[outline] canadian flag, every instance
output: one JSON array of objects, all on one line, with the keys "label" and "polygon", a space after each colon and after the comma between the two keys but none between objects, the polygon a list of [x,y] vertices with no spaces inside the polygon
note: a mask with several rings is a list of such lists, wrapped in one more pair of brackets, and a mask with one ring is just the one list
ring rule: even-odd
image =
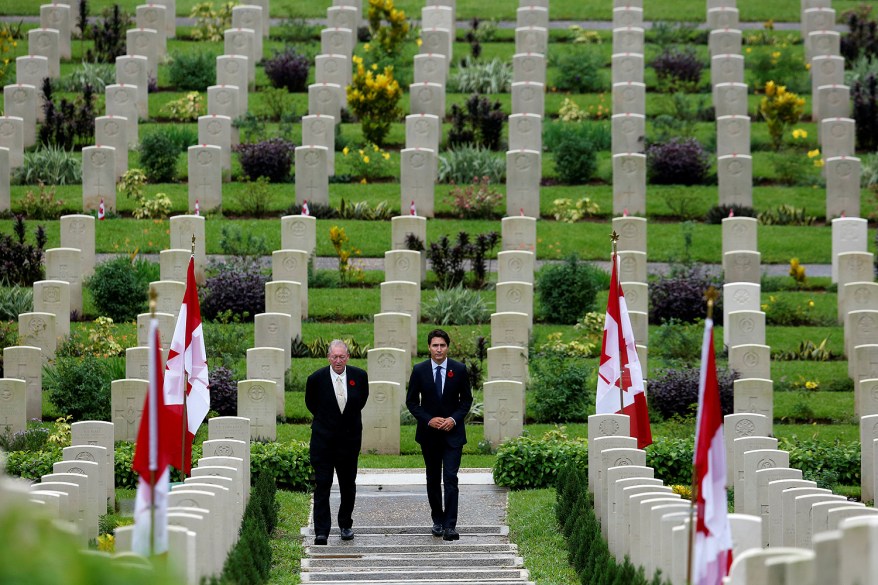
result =
[{"label": "canadian flag", "polygon": [[201,215],[200,214],[200,204],[198,199],[196,199],[194,207],[194,214],[197,216]]},{"label": "canadian flag", "polygon": [[416,201],[412,200],[410,206],[410,214],[411,216],[415,216],[417,215],[415,202]]},{"label": "canadian flag", "polygon": [[183,440],[183,461],[174,460],[174,465],[188,475],[191,468],[191,454],[192,442],[199,427],[210,409],[210,396],[208,386],[208,372],[199,303],[197,293],[195,279],[194,256],[190,256],[185,293],[172,340],[165,374],[164,395],[165,405],[179,405],[178,410],[188,420],[184,423],[181,418],[181,426],[185,425],[188,431]]},{"label": "canadian flag", "polygon": [[652,439],[641,367],[639,361],[632,329],[623,292],[618,280],[618,257],[614,251],[609,295],[606,313],[598,378],[596,402],[596,414],[622,413],[630,417],[630,436],[637,438],[639,448],[641,449],[652,443]]},{"label": "canadian flag", "polygon": [[101,197],[98,209],[98,219],[100,220],[104,220],[105,218],[105,208],[104,199],[102,198]]},{"label": "canadian flag", "polygon": [[132,538],[132,550],[139,555],[148,556],[167,553],[167,516],[170,466],[175,454],[179,455],[182,420],[179,413],[165,405],[162,389],[163,383],[163,369],[158,320],[152,317],[149,324],[149,362],[148,369],[149,383],[136,443],[132,467],[139,477],[134,512],[135,523]]},{"label": "canadian flag", "polygon": [[301,211],[301,215],[305,216],[309,216],[310,212],[308,207],[307,200],[304,200],[303,203]]},{"label": "canadian flag", "polygon": [[717,378],[714,348],[713,319],[707,318],[705,325],[700,380],[694,456],[695,476],[696,528],[693,560],[693,583],[699,585],[720,585],[728,572],[732,562],[732,546],[731,530],[727,512],[726,470],[725,447],[723,432],[723,422]]}]

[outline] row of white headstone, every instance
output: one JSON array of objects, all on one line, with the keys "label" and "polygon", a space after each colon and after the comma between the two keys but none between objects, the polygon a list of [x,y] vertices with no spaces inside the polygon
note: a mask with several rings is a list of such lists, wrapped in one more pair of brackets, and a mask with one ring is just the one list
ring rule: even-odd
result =
[{"label": "row of white headstone", "polygon": [[[777,440],[764,435],[770,427],[764,415],[745,413],[725,416],[725,432],[729,487],[735,487],[735,513],[730,515],[735,560],[727,583],[755,584],[792,582],[768,577],[767,558],[783,553],[807,565],[811,573],[803,583],[865,583],[873,581],[852,581],[849,575],[869,575],[871,561],[852,555],[848,560],[855,566],[841,567],[837,561],[857,524],[872,525],[878,512],[803,480],[801,471],[789,468],[789,453],[777,449]],[[645,465],[645,453],[635,448],[636,440],[627,436],[628,418],[621,415],[596,415],[589,418],[589,489],[595,494],[595,510],[612,553],[620,560],[627,554],[635,564],[643,566],[649,575],[659,568],[673,584],[685,584],[691,505],[655,476],[654,470]],[[872,518],[853,521],[848,518]]]}]

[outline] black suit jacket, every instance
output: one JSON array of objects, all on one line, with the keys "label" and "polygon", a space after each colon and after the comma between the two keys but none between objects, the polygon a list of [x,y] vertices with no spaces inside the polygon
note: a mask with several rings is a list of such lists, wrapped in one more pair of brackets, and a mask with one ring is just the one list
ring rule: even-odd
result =
[{"label": "black suit jacket", "polygon": [[[421,444],[428,443],[440,444],[444,442],[448,447],[461,447],[467,442],[464,422],[464,418],[471,408],[473,399],[467,371],[465,365],[449,358],[445,375],[444,389],[441,399],[436,391],[433,375],[433,361],[429,359],[414,366],[410,379],[405,405],[417,420],[416,441]],[[445,418],[450,417],[454,418],[456,424],[451,431],[443,431],[428,427],[429,420],[436,416]]]},{"label": "black suit jacket", "polygon": [[348,365],[346,369],[347,385],[347,400],[344,412],[340,411],[336,398],[329,365],[317,371],[307,378],[305,398],[306,406],[313,416],[311,439],[311,449],[341,448],[355,452],[359,452],[362,440],[362,421],[361,412],[367,401],[369,392],[369,383],[366,371]]}]

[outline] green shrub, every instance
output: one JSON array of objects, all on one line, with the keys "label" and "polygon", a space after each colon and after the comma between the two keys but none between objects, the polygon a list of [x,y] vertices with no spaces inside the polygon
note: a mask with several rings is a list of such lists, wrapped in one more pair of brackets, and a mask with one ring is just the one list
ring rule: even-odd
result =
[{"label": "green shrub", "polygon": [[477,62],[468,57],[460,63],[451,83],[456,87],[458,93],[496,94],[509,92],[512,82],[512,66],[509,61],[496,58],[486,62]]},{"label": "green shrub", "polygon": [[179,152],[175,141],[162,131],[155,131],[143,137],[139,148],[140,154],[140,163],[144,170],[150,183],[164,183],[171,182],[176,177],[176,163]]},{"label": "green shrub", "polygon": [[610,132],[606,123],[592,123],[584,121],[578,122],[558,122],[547,125],[544,134],[545,148],[554,154],[556,171],[560,181],[571,184],[582,184],[590,180],[597,169],[597,152],[610,148]]},{"label": "green shrub", "polygon": [[111,398],[110,389],[113,373],[108,363],[110,360],[89,356],[78,358],[57,358],[54,367],[49,367],[45,370],[44,387],[48,392],[49,398],[62,414],[71,415],[75,421],[88,420],[110,421]]},{"label": "green shrub", "polygon": [[493,479],[498,486],[519,489],[541,488],[554,485],[558,470],[569,461],[575,461],[577,465],[587,469],[587,444],[584,439],[569,439],[562,430],[549,431],[540,439],[527,436],[522,436],[503,443],[499,448],[493,470]]},{"label": "green shrub", "polygon": [[587,93],[598,92],[606,89],[606,82],[602,75],[602,71],[605,67],[605,63],[599,49],[581,46],[565,52],[557,59],[557,72],[554,85],[557,89],[577,93]]},{"label": "green shrub", "polygon": [[804,479],[817,481],[828,475],[834,476],[837,483],[844,485],[859,485],[861,481],[860,468],[861,451],[859,441],[843,443],[838,440],[832,441],[821,441],[817,439],[800,439],[796,436],[782,438],[777,448],[787,450],[790,454],[789,459],[790,467],[802,470]]},{"label": "green shrub", "polygon": [[655,477],[661,478],[667,485],[677,484],[688,485],[692,482],[693,439],[675,439],[667,438],[656,442],[646,448],[646,465],[652,467],[655,471]]},{"label": "green shrub", "polygon": [[292,441],[288,443],[251,443],[251,467],[252,481],[258,480],[259,476],[264,474],[274,478],[278,486],[284,489],[299,491],[310,491],[313,486],[313,469],[310,462],[308,445],[304,442],[298,441]]},{"label": "green shrub", "polygon": [[169,80],[170,84],[179,90],[185,90],[206,91],[208,87],[214,85],[216,80],[216,54],[205,51],[174,51],[171,55],[171,60],[168,66]]},{"label": "green shrub", "polygon": [[[0,321],[17,321],[19,314],[33,311],[33,289],[15,285],[11,287],[0,288]],[[1,347],[8,347],[4,345]]]},{"label": "green shrub", "polygon": [[467,144],[461,144],[443,153],[439,158],[438,180],[443,183],[470,184],[475,178],[488,177],[489,181],[496,184],[500,184],[505,176],[506,166],[505,157],[500,156],[484,147]]},{"label": "green shrub", "polygon": [[36,452],[42,450],[47,444],[50,433],[49,428],[40,426],[36,427],[32,426],[24,430],[13,434],[6,429],[0,427],[0,448],[8,453],[21,451]]},{"label": "green shrub", "polygon": [[53,446],[48,446],[44,449],[39,451],[20,451],[10,452],[6,461],[6,473],[11,476],[20,477],[24,479],[38,480],[44,475],[53,473],[53,463],[63,460],[63,453],[61,447]]},{"label": "green shrub", "polygon": [[424,315],[428,322],[440,325],[468,325],[486,323],[490,317],[490,311],[487,304],[478,291],[465,288],[460,285],[446,289],[437,289],[433,298],[425,302],[423,308]]},{"label": "green shrub", "polygon": [[146,308],[149,281],[145,282],[138,277],[138,273],[131,261],[126,256],[121,256],[97,266],[94,275],[86,281],[87,288],[91,291],[94,303],[100,314],[111,318],[118,323],[135,320]]},{"label": "green shrub", "polygon": [[701,352],[701,344],[704,324],[699,321],[692,323],[685,323],[674,317],[662,323],[651,335],[652,344],[655,356],[670,360],[677,360],[691,362],[699,360]]},{"label": "green shrub", "polygon": [[48,145],[34,151],[25,152],[22,166],[15,170],[16,179],[19,183],[32,185],[40,183],[50,185],[66,185],[80,183],[82,179],[82,167],[81,160],[74,155],[72,151],[53,145]]},{"label": "green shrub", "polygon": [[606,273],[589,263],[579,261],[576,255],[571,255],[563,263],[544,266],[537,274],[536,285],[540,315],[548,322],[574,324],[585,314],[593,310],[597,293],[608,286],[608,279]]},{"label": "green shrub", "polygon": [[531,372],[534,378],[531,389],[534,395],[534,403],[530,413],[536,423],[565,422],[582,422],[587,420],[589,410],[593,405],[593,392],[596,382],[592,375],[592,370],[584,361],[567,358],[557,354],[531,360]]}]

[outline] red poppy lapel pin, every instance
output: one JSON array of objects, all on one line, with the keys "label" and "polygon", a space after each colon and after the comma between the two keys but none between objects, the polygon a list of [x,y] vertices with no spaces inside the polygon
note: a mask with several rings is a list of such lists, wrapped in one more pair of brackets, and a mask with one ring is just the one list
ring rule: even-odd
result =
[{"label": "red poppy lapel pin", "polygon": [[454,376],[454,372],[450,370],[449,369],[447,376],[449,378],[453,378]]},{"label": "red poppy lapel pin", "polygon": [[349,383],[349,385],[353,387],[354,385],[355,387],[355,382],[354,380],[350,380]]}]

